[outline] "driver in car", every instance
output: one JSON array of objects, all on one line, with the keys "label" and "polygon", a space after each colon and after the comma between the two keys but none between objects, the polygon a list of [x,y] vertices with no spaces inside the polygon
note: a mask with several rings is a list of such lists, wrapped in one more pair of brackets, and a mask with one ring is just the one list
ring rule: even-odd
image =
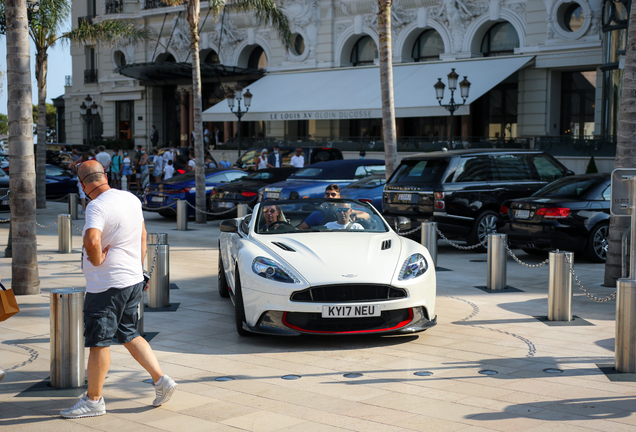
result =
[{"label": "driver in car", "polygon": [[351,207],[351,203],[345,202],[340,202],[335,204],[334,209],[336,213],[337,217],[336,221],[326,223],[324,226],[329,229],[335,230],[346,229],[360,230],[364,230],[364,227],[360,224],[351,220],[351,216],[353,211]]},{"label": "driver in car", "polygon": [[281,224],[286,222],[281,218],[282,212],[280,206],[276,205],[269,206],[265,206],[262,211],[261,226],[261,231],[268,231],[273,229],[277,229]]}]

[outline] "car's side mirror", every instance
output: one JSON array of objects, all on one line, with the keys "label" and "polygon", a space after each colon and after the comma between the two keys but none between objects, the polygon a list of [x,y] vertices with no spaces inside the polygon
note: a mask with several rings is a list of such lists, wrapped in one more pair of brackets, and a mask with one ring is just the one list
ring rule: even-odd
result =
[{"label": "car's side mirror", "polygon": [[238,224],[236,219],[228,219],[230,220],[225,220],[220,223],[220,231],[223,232],[234,233],[238,232]]},{"label": "car's side mirror", "polygon": [[567,170],[565,173],[566,176],[570,176],[575,175],[575,172],[571,170]]}]

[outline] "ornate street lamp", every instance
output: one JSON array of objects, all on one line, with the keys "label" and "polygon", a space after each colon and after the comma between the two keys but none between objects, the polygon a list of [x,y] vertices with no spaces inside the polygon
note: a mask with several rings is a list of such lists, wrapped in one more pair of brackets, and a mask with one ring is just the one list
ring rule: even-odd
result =
[{"label": "ornate street lamp", "polygon": [[87,135],[88,137],[85,143],[88,144],[92,138],[92,125],[94,118],[98,113],[98,106],[92,99],[89,94],[87,96],[80,106],[80,114],[85,121],[87,125]]},{"label": "ornate street lamp", "polygon": [[[241,119],[243,115],[247,113],[249,109],[251,104],[251,100],[253,95],[249,92],[249,88],[244,94],[242,87],[238,86],[234,91],[230,90],[226,97],[230,110],[235,114],[238,119],[238,131],[237,135],[238,143],[238,156],[240,159],[241,153]],[[245,110],[241,111],[241,102],[243,99]],[[238,102],[238,105],[235,111],[235,102]]]},{"label": "ornate street lamp", "polygon": [[456,103],[454,99],[454,93],[457,88],[457,84],[459,76],[456,72],[453,67],[452,70],[447,76],[449,89],[451,93],[449,104],[442,104],[442,100],[444,95],[444,90],[446,86],[439,77],[437,82],[434,86],[439,105],[447,109],[450,114],[450,119],[449,142],[452,148],[453,144],[453,114],[460,106],[464,105],[469,94],[469,90],[471,83],[468,81],[466,76],[464,76],[464,80],[459,83],[461,97],[463,101],[460,103]]}]

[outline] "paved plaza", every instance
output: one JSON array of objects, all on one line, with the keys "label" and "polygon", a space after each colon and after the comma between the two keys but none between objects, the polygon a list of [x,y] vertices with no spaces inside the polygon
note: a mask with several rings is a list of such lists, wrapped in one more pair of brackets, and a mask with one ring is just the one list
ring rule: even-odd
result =
[{"label": "paved plaza", "polygon": [[[57,416],[60,410],[74,405],[82,390],[53,390],[46,386],[50,368],[49,290],[85,286],[80,267],[81,236],[74,229],[73,254],[58,254],[57,227],[38,228],[38,257],[42,294],[18,297],[22,312],[0,324],[0,368],[8,372],[0,386],[0,431],[188,431],[297,431],[301,432],[360,431],[628,431],[636,431],[636,382],[598,366],[614,364],[615,301],[594,303],[576,289],[572,308],[578,318],[570,325],[547,325],[543,319],[547,313],[548,267],[528,268],[508,260],[508,291],[491,293],[475,287],[486,285],[486,254],[457,250],[439,242],[437,326],[417,335],[377,337],[308,337],[280,338],[265,336],[239,337],[234,329],[232,302],[217,295],[218,220],[197,226],[191,219],[188,231],[176,231],[176,221],[145,213],[148,232],[169,233],[171,296],[174,311],[145,313],[145,331],[165,373],[179,382],[178,390],[166,405],[153,409],[154,390],[146,373],[120,344],[112,347],[112,365],[104,387],[107,415],[67,421]],[[575,258],[575,270],[583,284],[600,297],[615,291],[601,286],[604,266]],[[49,202],[47,210],[38,210],[38,222],[44,226],[56,222],[58,213],[67,213],[66,203]],[[8,287],[11,283],[11,259],[0,258],[0,274]],[[6,245],[9,224],[0,224],[0,245]],[[520,259],[535,264],[542,259],[519,252]],[[495,375],[480,374],[485,370],[497,371]],[[549,373],[545,370],[560,369],[562,373]],[[73,221],[81,229],[83,220]],[[298,379],[281,379],[292,374]]]}]

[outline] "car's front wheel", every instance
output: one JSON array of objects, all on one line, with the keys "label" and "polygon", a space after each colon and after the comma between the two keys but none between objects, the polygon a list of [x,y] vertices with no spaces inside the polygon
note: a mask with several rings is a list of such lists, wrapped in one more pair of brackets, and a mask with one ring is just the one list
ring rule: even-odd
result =
[{"label": "car's front wheel", "polygon": [[228,298],[229,296],[228,284],[224,269],[224,267],[221,255],[221,251],[219,250],[218,273],[218,287],[219,295],[223,298]]},{"label": "car's front wheel", "polygon": [[243,328],[243,324],[246,320],[245,311],[243,302],[242,291],[239,272],[236,268],[234,294],[235,321],[237,333],[241,336],[248,336],[252,334]]},{"label": "car's front wheel", "polygon": [[590,233],[587,244],[585,254],[588,259],[593,262],[602,263],[606,262],[609,238],[609,224],[605,223],[602,223],[595,226]]},{"label": "car's front wheel", "polygon": [[493,211],[485,211],[479,215],[475,222],[467,242],[471,245],[475,245],[481,243],[484,245],[475,249],[482,252],[487,251],[487,238],[489,234],[497,233],[497,229],[498,215]]}]

